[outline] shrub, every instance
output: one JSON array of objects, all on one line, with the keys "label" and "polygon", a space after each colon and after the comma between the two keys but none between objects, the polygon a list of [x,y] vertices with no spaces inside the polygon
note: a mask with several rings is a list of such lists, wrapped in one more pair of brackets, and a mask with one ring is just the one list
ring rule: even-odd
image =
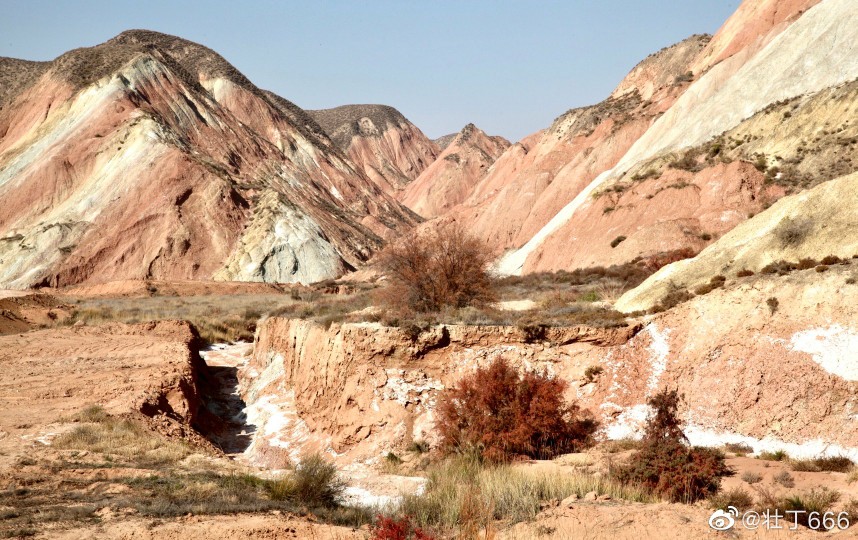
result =
[{"label": "shrub", "polygon": [[820,261],[822,265],[833,265],[837,264],[841,262],[841,259],[838,257],[833,255],[829,255],[825,257]]},{"label": "shrub", "polygon": [[580,296],[579,300],[582,302],[596,302],[600,300],[600,296],[599,296],[598,292],[592,290],[584,293]]},{"label": "shrub", "polygon": [[817,273],[822,273],[826,272],[829,268],[829,266],[825,265],[817,265],[815,269]]},{"label": "shrub", "polygon": [[596,377],[601,374],[605,370],[600,366],[590,366],[585,369],[584,374],[585,380],[589,382],[593,382]]},{"label": "shrub", "polygon": [[595,421],[578,419],[578,406],[564,403],[562,396],[566,386],[565,381],[538,373],[527,373],[521,376],[501,357],[485,368],[479,368],[471,375],[464,377],[454,386],[444,391],[439,400],[437,425],[442,436],[442,448],[448,452],[459,450],[477,450],[484,458],[494,461],[505,461],[520,455],[536,458],[548,458],[575,450],[587,442],[596,428]]},{"label": "shrub", "polygon": [[788,456],[784,450],[777,450],[775,451],[764,451],[759,454],[759,459],[769,461],[782,461],[787,460]]},{"label": "shrub", "polygon": [[809,528],[814,528],[820,531],[824,526],[821,518],[815,523],[809,520],[811,513],[815,513],[819,516],[830,510],[833,505],[839,500],[841,496],[840,492],[833,490],[829,490],[824,487],[818,490],[814,489],[803,495],[795,495],[784,498],[782,502],[779,506],[786,512],[797,512],[788,514],[789,519]]},{"label": "shrub", "polygon": [[415,440],[409,445],[408,449],[409,451],[421,454],[428,452],[430,447],[428,442],[424,440]]},{"label": "shrub", "polygon": [[802,258],[797,265],[797,269],[801,270],[805,270],[813,268],[819,263],[813,259],[807,258]]},{"label": "shrub", "polygon": [[724,445],[725,451],[731,452],[739,456],[744,456],[753,452],[753,448],[751,446],[744,443],[728,443]]},{"label": "shrub", "polygon": [[343,480],[339,477],[336,467],[327,461],[319,454],[313,454],[308,456],[302,457],[292,476],[291,483],[291,490],[297,500],[310,507],[331,507],[336,505],[336,501],[342,494],[346,486]]},{"label": "shrub", "polygon": [[736,276],[740,278],[743,277],[747,277],[752,276],[756,273],[748,269],[743,269],[739,271],[738,271],[736,275]]},{"label": "shrub", "polygon": [[794,478],[788,471],[784,470],[773,476],[773,480],[777,483],[787,488],[792,488],[795,484]]},{"label": "shrub", "polygon": [[754,501],[752,495],[747,491],[739,487],[736,487],[728,491],[722,492],[709,497],[709,502],[712,507],[718,509],[726,510],[731,506],[736,508],[740,511],[746,510],[752,508]]},{"label": "shrub", "polygon": [[720,486],[720,478],[731,474],[722,453],[714,449],[688,446],[677,411],[682,398],[675,390],[663,390],[647,401],[654,411],[648,420],[641,448],[632,458],[629,464],[618,468],[614,474],[624,483],[639,485],[673,502],[691,503],[717,493]]},{"label": "shrub", "polygon": [[686,289],[675,289],[666,294],[659,303],[652,311],[663,311],[668,310],[682,303],[692,299],[693,295]]},{"label": "shrub", "polygon": [[495,284],[488,271],[493,257],[485,243],[468,234],[460,225],[451,224],[413,236],[404,241],[392,244],[380,254],[380,264],[390,283],[382,299],[394,308],[422,312],[435,312],[446,306],[458,308],[483,305],[495,299]]},{"label": "shrub", "polygon": [[743,481],[749,484],[753,484],[758,483],[762,481],[762,475],[751,471],[746,471],[741,477]]},{"label": "shrub", "polygon": [[809,459],[793,459],[789,461],[789,465],[794,471],[815,472],[825,471],[846,473],[852,470],[854,466],[853,461],[845,456],[832,456],[828,457],[820,456],[820,457]]},{"label": "shrub", "polygon": [[371,540],[431,540],[436,538],[419,527],[414,527],[407,515],[398,520],[380,515],[378,515],[375,522],[370,528]]},{"label": "shrub", "polygon": [[625,236],[621,235],[612,240],[610,244],[611,248],[616,248],[619,244],[626,240],[628,238]]},{"label": "shrub", "polygon": [[775,235],[784,247],[795,246],[800,244],[805,240],[812,230],[814,226],[813,222],[806,218],[785,218],[774,230]]},{"label": "shrub", "polygon": [[716,284],[710,283],[711,284],[706,284],[699,286],[694,289],[694,294],[699,296],[707,294],[720,286]]},{"label": "shrub", "polygon": [[533,343],[544,339],[547,331],[547,325],[533,321],[529,319],[518,320],[517,327],[523,334],[523,341],[526,343]]},{"label": "shrub", "polygon": [[775,297],[771,297],[767,299],[766,303],[772,315],[778,310],[779,304],[779,300]]}]

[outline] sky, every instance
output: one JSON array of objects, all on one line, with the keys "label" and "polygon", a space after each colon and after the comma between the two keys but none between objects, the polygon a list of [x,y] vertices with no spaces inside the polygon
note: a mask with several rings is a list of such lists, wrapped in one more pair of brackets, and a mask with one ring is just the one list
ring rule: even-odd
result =
[{"label": "sky", "polygon": [[714,33],[738,6],[739,0],[568,0],[562,1],[446,0],[308,1],[140,1],[82,0],[61,2],[41,0],[0,0],[0,56],[48,61],[71,49],[100,43],[129,28],[143,28],[181,36],[216,50],[258,86],[272,91],[309,110],[352,103],[380,103],[394,106],[431,138],[458,131],[470,121],[491,134],[516,140],[546,127],[568,109],[599,102],[607,97],[629,70],[649,54],[696,33]]}]

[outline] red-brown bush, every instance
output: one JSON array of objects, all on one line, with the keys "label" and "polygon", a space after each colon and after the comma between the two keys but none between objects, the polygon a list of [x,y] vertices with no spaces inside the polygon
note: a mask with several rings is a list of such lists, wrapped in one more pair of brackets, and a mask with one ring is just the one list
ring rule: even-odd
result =
[{"label": "red-brown bush", "polygon": [[538,373],[519,374],[505,359],[498,359],[486,368],[480,368],[444,392],[439,400],[437,425],[442,437],[442,447],[449,452],[460,450],[476,450],[485,458],[492,461],[506,461],[521,456],[544,459],[575,450],[585,444],[595,430],[597,424],[593,420],[579,419],[577,406],[565,403],[562,396],[567,385],[563,380]]},{"label": "red-brown bush", "polygon": [[656,413],[649,418],[641,448],[631,459],[628,464],[617,469],[614,474],[623,482],[641,485],[669,501],[691,503],[714,494],[720,489],[720,478],[733,473],[726,465],[724,455],[719,451],[707,448],[688,446],[677,412],[681,397],[676,390],[663,390],[648,401]]},{"label": "red-brown bush", "polygon": [[398,520],[380,515],[378,515],[375,522],[371,527],[371,540],[435,540],[436,537],[424,531],[418,527],[414,527],[407,516]]},{"label": "red-brown bush", "polygon": [[493,257],[486,244],[469,234],[459,224],[448,224],[410,237],[390,245],[380,255],[379,264],[390,282],[382,298],[395,309],[423,312],[435,312],[446,306],[457,308],[482,305],[495,299],[495,284],[488,270]]}]

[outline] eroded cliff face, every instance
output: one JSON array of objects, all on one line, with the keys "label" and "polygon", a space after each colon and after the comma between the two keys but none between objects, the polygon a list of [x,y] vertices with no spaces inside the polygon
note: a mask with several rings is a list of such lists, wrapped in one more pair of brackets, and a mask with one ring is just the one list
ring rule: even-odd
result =
[{"label": "eroded cliff face", "polygon": [[522,246],[599,174],[613,167],[632,145],[673,103],[688,87],[689,81],[683,78],[692,62],[708,42],[708,36],[694,36],[647,59],[631,73],[612,96],[597,105],[570,110],[555,120],[552,126],[513,145],[502,154],[474,188],[471,196],[447,214],[460,222],[500,251]]},{"label": "eroded cliff face", "polygon": [[46,66],[23,73],[33,81],[19,85],[17,95],[7,96],[0,114],[0,194],[5,206],[0,218],[0,283],[8,287],[57,286],[104,280],[153,278],[307,282],[334,277],[366,260],[381,244],[381,237],[410,228],[417,219],[356,169],[307,114],[288,102],[259,90],[213,51],[181,39],[145,31],[129,31],[99,46],[68,52]]},{"label": "eroded cliff face", "polygon": [[441,149],[403,115],[393,107],[382,105],[345,105],[331,109],[315,110],[308,112],[355,165],[389,194],[396,195],[421,174],[439,155]]},{"label": "eroded cliff face", "polygon": [[[308,448],[326,450],[343,462],[372,462],[390,451],[400,451],[415,439],[437,443],[434,412],[438,392],[477,367],[503,356],[521,370],[541,370],[570,382],[566,397],[601,422],[603,436],[615,438],[638,435],[648,413],[647,399],[662,388],[677,388],[685,397],[684,416],[691,442],[708,445],[741,440],[758,449],[783,447],[798,455],[815,455],[821,452],[858,454],[858,424],[855,420],[857,368],[852,353],[858,345],[857,286],[846,282],[858,270],[844,265],[818,278],[814,271],[782,277],[747,278],[622,329],[550,328],[544,338],[529,344],[518,329],[511,327],[437,326],[412,339],[405,331],[372,324],[334,324],[328,329],[304,320],[268,319],[259,326],[253,358],[241,376],[249,389],[244,395],[248,404],[263,403],[269,410],[260,427],[270,440],[257,442],[257,459],[279,462]],[[591,382],[583,374],[590,365],[604,368]],[[779,306],[773,311],[768,298],[779,298]]]},{"label": "eroded cliff face", "polygon": [[[855,52],[856,9],[849,0],[827,0],[820,2],[775,2],[748,0],[705,49],[689,62],[687,76],[693,81],[623,152],[613,165],[603,168],[571,197],[562,197],[566,204],[546,218],[541,227],[528,237],[512,244],[520,247],[506,255],[498,267],[505,273],[518,273],[556,267],[556,246],[573,235],[580,222],[577,215],[588,210],[592,196],[643,173],[653,161],[674,159],[691,148],[712,147],[725,142],[720,134],[732,130],[743,133],[742,141],[732,141],[727,146],[745,146],[753,153],[741,155],[739,159],[754,160],[753,151],[761,153],[780,145],[797,151],[797,156],[788,159],[782,156],[778,167],[789,166],[800,170],[803,158],[813,155],[817,164],[803,173],[822,177],[826,180],[851,170],[838,153],[823,149],[817,154],[813,145],[851,122],[855,111],[851,109],[832,126],[825,107],[817,120],[807,108],[803,118],[811,123],[787,122],[788,130],[781,130],[774,117],[764,118],[770,109],[780,109],[779,119],[789,120],[794,111],[782,109],[785,101],[794,101],[797,110],[821,96],[832,96],[858,74]],[[765,154],[761,163],[766,166],[775,165],[778,156]],[[813,132],[812,138],[791,136],[800,132]],[[770,121],[768,129],[760,131],[759,126]],[[757,150],[750,150],[758,138],[760,142]],[[638,201],[638,205],[645,208],[648,201]],[[764,14],[759,22],[755,14]],[[835,102],[830,110],[840,108]]]},{"label": "eroded cliff face", "polygon": [[432,218],[442,215],[471,196],[477,184],[491,169],[496,160],[511,145],[507,140],[497,136],[490,136],[472,124],[468,124],[447,145],[435,161],[397,197],[401,202],[424,218]]}]

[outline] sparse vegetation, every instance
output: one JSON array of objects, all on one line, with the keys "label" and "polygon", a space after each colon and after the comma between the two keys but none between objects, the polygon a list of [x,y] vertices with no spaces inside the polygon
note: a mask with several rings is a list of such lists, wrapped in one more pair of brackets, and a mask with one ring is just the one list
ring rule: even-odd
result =
[{"label": "sparse vegetation", "polygon": [[793,247],[801,244],[809,235],[814,227],[813,222],[806,218],[799,217],[795,218],[784,218],[773,231],[776,237],[781,243],[783,247]]},{"label": "sparse vegetation", "polygon": [[794,478],[789,472],[784,470],[774,475],[773,478],[774,482],[783,486],[787,488],[793,488],[795,484]]},{"label": "sparse vegetation", "polygon": [[592,382],[605,370],[600,366],[596,365],[594,366],[590,366],[585,369],[584,373],[584,377],[587,382]]},{"label": "sparse vegetation", "polygon": [[723,491],[709,497],[709,502],[712,508],[725,510],[731,506],[736,508],[740,511],[748,510],[753,508],[754,502],[753,496],[746,490],[740,487],[736,487],[727,491]]},{"label": "sparse vegetation", "polygon": [[771,297],[767,299],[766,303],[771,315],[773,315],[777,312],[779,305],[779,300],[775,297]]},{"label": "sparse vegetation", "polygon": [[778,462],[786,460],[789,457],[785,451],[780,449],[775,451],[766,451],[760,452],[758,458],[762,460],[771,461],[778,461]]},{"label": "sparse vegetation", "polygon": [[561,500],[573,494],[583,498],[589,492],[608,495],[614,499],[641,502],[654,502],[655,498],[645,490],[635,486],[622,484],[607,477],[576,473],[551,474],[525,471],[511,465],[485,463],[474,454],[453,456],[433,466],[428,471],[428,483],[424,495],[405,496],[400,513],[409,516],[418,526],[454,530],[485,529],[493,519],[515,522],[533,519],[540,510],[540,502],[554,499]]},{"label": "sparse vegetation", "polygon": [[744,456],[753,453],[753,449],[751,446],[744,443],[728,443],[724,445],[724,449],[729,452],[736,454],[738,456]]},{"label": "sparse vegetation", "polygon": [[439,398],[437,409],[438,420],[437,425],[442,438],[442,448],[447,452],[475,452],[485,459],[501,462],[520,456],[544,459],[574,450],[587,443],[596,426],[595,422],[580,418],[577,406],[564,403],[562,395],[567,383],[562,379],[549,377],[545,374],[528,372],[521,375],[505,360],[501,358],[463,378],[454,386],[444,391]]},{"label": "sparse vegetation", "polygon": [[612,240],[610,244],[612,248],[616,248],[619,244],[626,240],[628,238],[625,236],[621,235]]},{"label": "sparse vegetation", "polygon": [[845,456],[819,456],[819,457],[808,459],[789,459],[789,465],[795,471],[801,471],[816,472],[825,471],[847,473],[853,470],[855,466],[854,462],[849,458]]}]

